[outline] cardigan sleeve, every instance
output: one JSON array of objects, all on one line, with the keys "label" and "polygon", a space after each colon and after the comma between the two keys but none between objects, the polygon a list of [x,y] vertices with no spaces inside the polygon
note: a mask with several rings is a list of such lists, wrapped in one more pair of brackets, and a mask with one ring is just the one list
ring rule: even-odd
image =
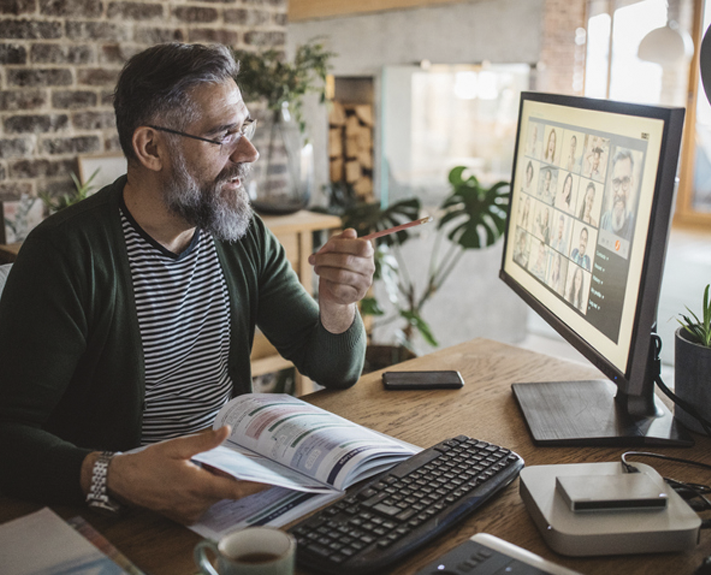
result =
[{"label": "cardigan sleeve", "polygon": [[129,276],[116,247],[121,232],[117,205],[108,190],[61,212],[41,224],[28,236],[10,273],[0,301],[0,479],[0,490],[9,495],[54,503],[81,503],[83,499],[80,483],[81,463],[92,450],[124,451],[139,445],[143,388],[141,355]]},{"label": "cardigan sleeve", "polygon": [[323,386],[330,388],[345,388],[354,384],[361,375],[365,356],[366,336],[362,321],[358,313],[351,327],[342,334],[331,334],[320,323],[318,302],[306,291],[289,263],[284,249],[274,235],[259,218],[255,217],[249,233],[250,237],[244,244],[246,251],[246,260],[239,264],[243,274],[247,265],[251,266],[256,279],[246,299],[257,326],[277,349],[282,356],[294,363],[300,372]]},{"label": "cardigan sleeve", "polygon": [[19,259],[14,263],[0,301],[0,458],[0,487],[6,494],[48,501],[75,501],[80,498],[79,477],[81,462],[90,450],[79,448],[50,431],[52,414],[64,397],[80,356],[84,352],[87,327],[78,292],[68,276],[62,259],[52,245],[34,237],[25,241]]}]

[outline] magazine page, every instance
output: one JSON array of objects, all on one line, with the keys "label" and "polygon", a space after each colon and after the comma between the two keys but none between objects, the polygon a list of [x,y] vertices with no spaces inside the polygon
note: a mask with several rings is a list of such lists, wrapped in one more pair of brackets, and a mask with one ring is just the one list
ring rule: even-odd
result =
[{"label": "magazine page", "polygon": [[222,445],[209,451],[194,455],[191,459],[205,466],[220,470],[231,475],[240,480],[251,481],[283,487],[294,490],[313,493],[324,493],[333,492],[334,488],[269,459],[234,444],[228,446]]},{"label": "magazine page", "polygon": [[227,424],[232,425],[232,436],[223,444],[229,447],[240,446],[269,458],[303,474],[341,490],[364,478],[372,476],[416,453],[418,449],[386,435],[375,432],[287,394],[254,393],[238,396],[225,405],[216,418],[214,428]]},{"label": "magazine page", "polygon": [[252,526],[264,526],[281,527],[343,496],[343,493],[333,490],[329,493],[323,494],[305,493],[280,487],[273,487],[238,500],[223,500],[213,505],[195,524],[188,526],[191,530],[206,538],[217,541],[231,531]]}]

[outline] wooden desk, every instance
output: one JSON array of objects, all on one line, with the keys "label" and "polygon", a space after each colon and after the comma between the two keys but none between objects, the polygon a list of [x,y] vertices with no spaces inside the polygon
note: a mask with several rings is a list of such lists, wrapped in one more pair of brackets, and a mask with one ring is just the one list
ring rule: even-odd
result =
[{"label": "wooden desk", "polygon": [[[510,389],[511,382],[582,378],[598,375],[592,367],[557,360],[525,350],[479,338],[402,364],[405,369],[459,369],[467,382],[462,390],[386,392],[382,389],[379,372],[368,374],[352,389],[339,392],[323,391],[307,396],[306,400],[361,424],[422,446],[427,446],[461,433],[497,443],[516,450],[529,465],[603,461],[616,461],[624,450],[613,448],[538,448],[533,445]],[[691,552],[613,557],[569,558],[557,555],[548,548],[527,512],[519,495],[517,481],[473,516],[395,568],[392,572],[398,575],[410,574],[477,532],[487,532],[510,541],[555,562],[589,575],[670,575],[691,575],[704,556],[711,554],[711,532],[702,530],[699,546]],[[198,540],[197,535],[153,513],[140,511],[122,520],[107,519],[83,509],[56,508],[63,517],[81,514],[141,568],[153,575],[193,575],[192,549]],[[659,448],[654,451],[707,462],[711,460],[711,439],[696,435],[697,443],[693,448]],[[709,484],[709,473],[703,470],[661,462],[652,462],[661,473],[671,475],[678,479]],[[0,522],[37,509],[37,505],[0,498]]]},{"label": "wooden desk", "polygon": [[22,243],[18,242],[19,243],[7,244],[0,244],[0,264],[9,263],[14,262],[16,258]]}]

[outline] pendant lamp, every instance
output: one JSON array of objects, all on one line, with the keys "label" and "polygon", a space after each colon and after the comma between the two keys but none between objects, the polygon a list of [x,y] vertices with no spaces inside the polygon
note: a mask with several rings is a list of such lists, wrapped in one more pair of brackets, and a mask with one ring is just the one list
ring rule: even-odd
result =
[{"label": "pendant lamp", "polygon": [[642,60],[648,61],[663,65],[673,65],[682,63],[693,55],[694,46],[690,35],[684,30],[680,28],[677,22],[671,20],[664,26],[650,31],[642,40],[638,49],[638,57]]}]

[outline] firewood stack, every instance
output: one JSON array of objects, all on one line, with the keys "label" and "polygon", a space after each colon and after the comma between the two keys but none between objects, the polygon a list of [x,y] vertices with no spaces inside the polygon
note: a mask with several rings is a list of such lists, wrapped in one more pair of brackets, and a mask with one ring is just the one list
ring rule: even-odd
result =
[{"label": "firewood stack", "polygon": [[373,201],[373,110],[370,104],[344,104],[333,100],[329,116],[329,144],[330,178],[332,183],[344,182],[352,187],[359,199],[363,201]]}]

